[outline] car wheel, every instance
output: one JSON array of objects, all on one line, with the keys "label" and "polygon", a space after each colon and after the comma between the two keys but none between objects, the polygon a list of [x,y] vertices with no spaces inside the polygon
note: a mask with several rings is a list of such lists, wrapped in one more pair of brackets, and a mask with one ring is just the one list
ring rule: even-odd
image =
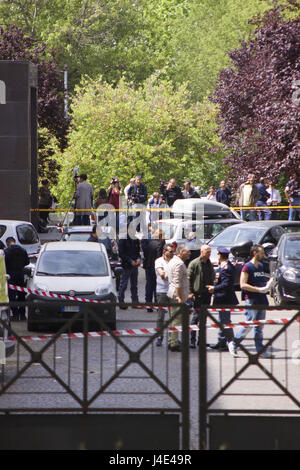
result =
[{"label": "car wheel", "polygon": [[274,287],[273,293],[274,301],[276,306],[280,306],[284,304],[282,297],[278,283],[276,283]]},{"label": "car wheel", "polygon": [[27,330],[30,331],[39,331],[40,327],[40,326],[37,322],[33,311],[29,307],[27,315]]}]

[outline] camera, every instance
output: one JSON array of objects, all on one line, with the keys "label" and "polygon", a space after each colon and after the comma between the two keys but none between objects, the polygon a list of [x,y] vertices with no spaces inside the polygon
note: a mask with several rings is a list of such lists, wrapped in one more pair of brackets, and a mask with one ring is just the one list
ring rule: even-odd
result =
[{"label": "camera", "polygon": [[167,184],[162,180],[160,180],[159,183],[159,192],[162,194],[160,195],[166,196],[166,192]]},{"label": "camera", "polygon": [[78,176],[79,169],[77,166],[76,168],[72,168],[73,176],[73,177],[76,182],[76,178],[77,179],[79,175]]}]

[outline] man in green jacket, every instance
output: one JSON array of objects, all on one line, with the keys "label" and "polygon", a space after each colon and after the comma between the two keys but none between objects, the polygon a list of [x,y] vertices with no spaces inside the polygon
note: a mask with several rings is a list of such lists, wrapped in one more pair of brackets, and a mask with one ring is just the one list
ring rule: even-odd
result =
[{"label": "man in green jacket", "polygon": [[[211,299],[211,295],[206,286],[211,285],[214,280],[214,269],[210,260],[211,250],[210,246],[206,245],[202,245],[200,252],[200,256],[191,261],[188,267],[189,286],[190,292],[189,299],[193,299],[195,309],[198,309],[202,305],[210,305]],[[191,331],[191,348],[196,348],[196,331]],[[199,323],[199,312],[196,310],[193,315],[191,324],[194,325]]]}]

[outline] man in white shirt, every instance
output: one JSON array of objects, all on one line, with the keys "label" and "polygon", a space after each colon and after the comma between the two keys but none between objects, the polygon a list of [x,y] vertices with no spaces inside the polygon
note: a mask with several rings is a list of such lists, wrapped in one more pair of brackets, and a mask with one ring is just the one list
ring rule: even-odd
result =
[{"label": "man in white shirt", "polygon": [[[168,297],[172,303],[177,302],[178,305],[170,307],[170,315],[175,318],[170,325],[175,327],[181,325],[182,319],[182,314],[184,314],[184,307],[189,295],[189,285],[187,269],[185,263],[190,257],[190,250],[184,245],[178,245],[176,252],[176,256],[173,257],[169,263],[168,270],[169,287],[168,292]],[[181,347],[178,341],[178,332],[169,332],[168,347],[171,351],[181,351]]]},{"label": "man in white shirt", "polygon": [[[169,289],[168,272],[168,266],[170,261],[173,257],[174,253],[174,248],[172,244],[166,244],[163,249],[163,255],[155,260],[156,284],[156,291],[157,303],[162,304],[166,304],[170,302],[167,294]],[[158,309],[157,328],[162,328],[164,324],[165,315],[166,309]],[[157,339],[156,346],[161,346],[163,339],[163,330],[161,334]]]},{"label": "man in white shirt", "polygon": [[[281,203],[281,198],[279,190],[275,189],[274,184],[271,180],[269,183],[269,187],[266,190],[270,195],[269,199],[267,201],[267,205],[270,206],[276,206]],[[274,210],[273,211],[269,211],[271,212],[271,216],[270,219],[272,220],[276,219],[276,214],[278,211]]]},{"label": "man in white shirt", "polygon": [[135,178],[131,178],[129,183],[124,189],[124,193],[126,200],[127,202],[128,200],[128,192],[131,186],[133,186],[133,185],[135,182]]}]

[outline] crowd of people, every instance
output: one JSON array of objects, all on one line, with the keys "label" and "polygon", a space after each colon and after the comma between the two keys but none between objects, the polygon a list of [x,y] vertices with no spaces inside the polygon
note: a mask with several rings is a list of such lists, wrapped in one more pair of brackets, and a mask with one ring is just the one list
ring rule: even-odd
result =
[{"label": "crowd of people", "polygon": [[[226,181],[222,179],[217,190],[212,186],[206,192],[197,187],[192,186],[191,181],[187,179],[183,181],[183,188],[178,185],[175,178],[171,178],[169,182],[160,181],[157,190],[149,196],[147,187],[143,182],[141,176],[132,177],[123,190],[118,177],[112,178],[108,189],[102,188],[95,194],[92,185],[87,181],[88,177],[86,174],[75,175],[76,188],[74,194],[74,208],[76,208],[73,225],[90,225],[91,210],[100,208],[106,203],[116,209],[116,224],[119,228],[119,209],[123,208],[128,209],[133,208],[137,205],[141,205],[151,209],[155,209],[172,207],[177,199],[201,198],[222,203],[228,206],[234,205],[240,208],[241,218],[245,220],[270,220],[276,218],[276,207],[280,204],[282,199],[279,190],[275,188],[273,180],[262,177],[256,182],[255,174],[249,174],[244,183],[239,186],[237,192],[233,194]],[[288,220],[300,219],[300,209],[292,206],[300,206],[300,179],[295,171],[285,186],[284,195],[290,207]],[[40,212],[40,217],[46,222],[48,216],[56,201],[50,192],[48,180],[44,179],[39,189],[39,208],[44,210]],[[98,216],[99,221],[108,215],[106,211],[102,211]],[[121,205],[122,196],[126,205]]]},{"label": "crowd of people", "polygon": [[[191,251],[187,245],[175,246],[164,241],[161,230],[154,238],[140,241],[135,238],[122,239],[119,243],[119,253],[124,271],[120,282],[119,293],[120,309],[127,309],[125,302],[125,293],[130,281],[131,301],[135,304],[139,303],[138,283],[138,269],[141,265],[145,270],[146,283],[145,288],[145,301],[148,312],[153,312],[153,302],[165,307],[158,308],[157,321],[157,328],[162,329],[168,309],[172,319],[171,326],[175,327],[181,325],[183,315],[188,314],[187,307],[193,307],[192,325],[197,325],[199,321],[199,310],[202,306],[217,305],[237,305],[238,301],[235,291],[235,268],[229,260],[229,250],[224,247],[218,247],[218,267],[215,271],[210,259],[211,249],[209,245],[201,245],[200,256],[190,261]],[[266,284],[264,269],[261,262],[264,256],[264,248],[259,245],[254,245],[251,250],[251,259],[243,266],[241,278],[241,287],[246,303],[246,320],[261,320],[265,318],[266,310],[247,309],[247,305],[268,305],[267,293],[270,289],[270,281]],[[235,358],[238,354],[237,349],[240,343],[250,330],[245,328],[240,329],[234,338],[232,327],[219,330],[217,343],[208,346],[223,351],[228,350]],[[267,358],[271,357],[270,352],[264,349],[263,344],[262,326],[254,326],[254,336],[257,353]],[[178,338],[178,332],[172,330],[168,335],[168,348],[172,351],[181,351],[181,345]],[[219,313],[219,320],[222,324],[230,323],[230,311],[221,311]],[[191,333],[190,348],[196,348],[196,332],[194,329]],[[163,329],[157,340],[156,345],[161,346],[163,342]],[[142,262],[141,252],[144,258]]]}]

